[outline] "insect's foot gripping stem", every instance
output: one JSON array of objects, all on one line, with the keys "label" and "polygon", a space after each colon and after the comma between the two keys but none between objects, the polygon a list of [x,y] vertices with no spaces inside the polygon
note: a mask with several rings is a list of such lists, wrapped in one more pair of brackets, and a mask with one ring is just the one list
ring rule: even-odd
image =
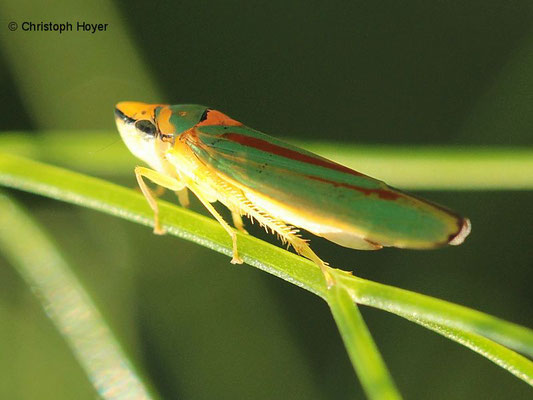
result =
[{"label": "insect's foot gripping stem", "polygon": [[336,282],[334,278],[329,271],[327,266],[323,267],[321,267],[321,269],[326,281],[327,288],[330,289],[334,286]]},{"label": "insect's foot gripping stem", "polygon": [[233,256],[231,262],[233,264],[242,264],[243,262],[238,253],[237,244],[237,238],[235,233],[233,231],[231,235],[232,239],[233,251]]},{"label": "insect's foot gripping stem", "polygon": [[237,255],[237,256],[234,254],[231,261],[230,260],[231,264],[243,264],[243,260]]},{"label": "insect's foot gripping stem", "polygon": [[329,270],[328,264],[323,261],[315,255],[316,259],[317,260],[313,259],[311,260],[316,263],[321,270],[324,276],[326,283],[328,289],[330,289],[334,286],[336,282],[333,276]]},{"label": "insect's foot gripping stem", "polygon": [[164,235],[166,234],[166,230],[165,229],[161,227],[159,220],[158,214],[155,214],[154,219],[154,226],[153,233],[157,235]]},{"label": "insect's foot gripping stem", "polygon": [[313,251],[305,241],[299,238],[292,237],[287,239],[294,248],[297,253],[309,259],[315,263],[321,270],[323,274],[326,281],[327,288],[329,289],[334,286],[336,282],[333,276],[329,270],[328,264],[320,259]]},{"label": "insect's foot gripping stem", "polygon": [[321,270],[324,276],[326,283],[328,289],[331,289],[336,283],[335,279],[329,270],[328,264],[323,261],[313,252],[314,257],[309,257],[308,255],[302,254],[303,255],[308,258],[312,260]]}]

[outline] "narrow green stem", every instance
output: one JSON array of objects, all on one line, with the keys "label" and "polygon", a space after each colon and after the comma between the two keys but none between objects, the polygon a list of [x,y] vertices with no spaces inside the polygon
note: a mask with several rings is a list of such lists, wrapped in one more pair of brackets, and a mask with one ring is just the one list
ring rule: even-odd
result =
[{"label": "narrow green stem", "polygon": [[313,142],[309,144],[301,143],[296,144],[362,172],[404,189],[457,190],[518,190],[533,189],[533,148],[519,148],[467,146],[367,146],[363,145]]},{"label": "narrow green stem", "polygon": [[343,340],[353,366],[369,399],[383,400],[394,399],[402,399],[400,395],[358,308],[345,287],[338,283],[329,290],[326,298]]},{"label": "narrow green stem", "polygon": [[357,303],[381,309],[398,315],[417,323],[433,324],[481,335],[504,345],[522,352],[533,357],[533,331],[529,329],[469,308],[420,294],[363,279],[356,277],[343,275],[340,279],[346,284],[356,288],[352,295]]},{"label": "narrow green stem", "polygon": [[[24,211],[12,200],[0,192],[0,248],[27,283],[40,301],[45,311],[69,345],[97,392],[103,399],[116,400],[129,398],[142,399],[154,398],[143,382],[93,302],[62,257],[59,250],[53,245],[46,235]],[[28,243],[31,243],[31,251],[28,251]]]},{"label": "narrow green stem", "polygon": [[[308,150],[404,189],[423,189],[510,190],[533,189],[533,149],[529,148],[482,147],[410,146],[377,146],[333,143],[312,141],[301,142],[286,140]],[[130,174],[132,166],[136,161],[115,132],[89,131],[81,131],[74,134],[65,134],[65,132],[43,132],[39,134],[31,134],[4,132],[0,135],[0,150],[84,171],[88,173],[105,175]]]},{"label": "narrow green stem", "polygon": [[422,320],[418,320],[417,323],[446,337],[474,351],[493,362],[497,365],[505,369],[520,379],[533,386],[533,363],[521,355],[508,349],[503,346],[477,334],[432,323]]},{"label": "narrow green stem", "polygon": [[[533,356],[533,331],[474,310],[430,297],[355,277],[341,270],[332,270],[338,282],[350,290],[350,294],[355,302],[388,311],[428,327],[432,324],[448,329],[440,333],[453,340],[459,331],[483,336]],[[102,211],[144,225],[153,226],[153,214],[142,195],[111,183],[63,169],[5,154],[0,154],[0,184],[24,190]],[[251,236],[238,234],[240,253],[245,262],[327,299],[327,291],[321,271],[311,262]],[[195,242],[229,256],[232,254],[231,241],[225,231],[214,220],[159,200],[160,216],[164,226],[170,234]],[[494,361],[500,358],[499,350],[493,352],[490,348],[480,353]],[[528,381],[533,378],[528,368],[521,368]],[[508,369],[513,367],[503,360],[498,365]],[[528,360],[522,360],[523,364],[532,363]],[[508,353],[506,360],[513,359]]]}]

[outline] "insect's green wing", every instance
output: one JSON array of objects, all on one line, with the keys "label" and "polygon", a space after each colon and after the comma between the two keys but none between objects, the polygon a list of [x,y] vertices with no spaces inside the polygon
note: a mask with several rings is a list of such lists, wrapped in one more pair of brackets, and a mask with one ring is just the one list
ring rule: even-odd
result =
[{"label": "insect's green wing", "polygon": [[297,225],[344,246],[363,249],[374,249],[384,245],[405,248],[432,248],[447,244],[460,244],[470,231],[469,221],[444,208],[409,195],[388,186],[380,181],[359,173],[353,170],[244,126],[213,125],[209,126],[197,126],[186,139],[191,149],[203,163],[214,170],[221,176],[238,183],[252,192],[256,199],[281,205],[293,218],[287,222]]}]

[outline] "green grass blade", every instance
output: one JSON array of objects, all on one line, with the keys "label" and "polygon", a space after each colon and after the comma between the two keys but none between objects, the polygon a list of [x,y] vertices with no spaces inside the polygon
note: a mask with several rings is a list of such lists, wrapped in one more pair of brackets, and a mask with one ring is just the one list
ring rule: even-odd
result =
[{"label": "green grass blade", "polygon": [[509,349],[482,336],[476,334],[455,329],[419,320],[417,323],[467,347],[488,359],[530,385],[533,386],[533,363],[521,355]]},{"label": "green grass blade", "polygon": [[327,300],[354,368],[369,399],[383,400],[387,399],[402,399],[400,395],[357,306],[348,292],[342,285],[335,285],[328,291]]},{"label": "green grass blade", "polygon": [[[496,147],[490,148],[470,147],[386,146],[377,146],[329,143],[312,141],[300,142],[291,141],[297,145],[386,182],[404,189],[417,189],[516,190],[533,189],[533,149]],[[80,131],[75,134],[67,134],[63,132],[44,132],[39,135],[9,132],[5,132],[0,135],[0,148],[4,152],[14,153],[22,156],[77,169],[88,173],[106,175],[131,174],[131,170],[136,161],[124,145],[116,132],[88,131]]]},{"label": "green grass blade", "polygon": [[[533,331],[474,310],[419,294],[358,278],[339,270],[332,270],[339,282],[349,289],[354,301],[391,312],[418,323],[433,324],[463,332],[475,333],[533,356]],[[2,153],[0,157],[0,184],[24,190],[95,209],[148,226],[153,226],[153,215],[142,195],[136,192],[105,181],[37,162]],[[327,293],[322,274],[313,263],[249,235],[238,234],[240,254],[246,263],[293,283],[326,299]],[[192,241],[231,257],[231,240],[218,222],[160,200],[160,215],[164,226],[170,234]],[[499,354],[482,354],[497,359]]]},{"label": "green grass blade", "polygon": [[362,172],[404,189],[457,190],[518,190],[533,189],[533,148],[504,147],[454,146],[371,146],[320,142],[308,143],[301,142],[296,144]]},{"label": "green grass blade", "polygon": [[533,331],[529,329],[469,308],[420,294],[359,278],[344,275],[340,278],[345,284],[357,288],[354,292],[354,299],[357,303],[381,309],[398,315],[417,323],[423,322],[481,335],[494,341],[533,357]]},{"label": "green grass blade", "polygon": [[[142,194],[106,181],[38,162],[6,154],[0,154],[0,184],[31,192],[97,210],[147,226],[153,227],[153,213]],[[276,246],[272,246],[249,235],[239,234],[239,253],[245,262],[313,292],[324,298],[326,291],[321,272],[316,268],[309,268],[313,264]],[[214,219],[202,216],[192,211],[164,201],[158,201],[162,224],[169,234],[191,241],[229,256],[232,256],[231,240],[227,234]]]},{"label": "green grass blade", "polygon": [[[40,301],[44,309],[71,348],[95,389],[103,399],[115,400],[136,398],[141,399],[154,399],[122,349],[91,299],[61,256],[60,252],[49,240],[46,235],[24,211],[12,200],[0,193],[0,249],[16,268]],[[31,251],[28,251],[28,243],[31,243]]]}]

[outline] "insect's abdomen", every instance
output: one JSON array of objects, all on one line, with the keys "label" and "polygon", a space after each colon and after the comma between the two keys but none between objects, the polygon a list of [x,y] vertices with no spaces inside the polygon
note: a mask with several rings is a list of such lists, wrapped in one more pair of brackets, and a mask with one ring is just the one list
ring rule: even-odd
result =
[{"label": "insect's abdomen", "polygon": [[[383,185],[378,191],[362,191],[343,186],[328,185],[324,183],[303,181],[289,175],[270,187],[262,187],[260,197],[274,199],[285,208],[285,213],[303,221],[298,225],[343,246],[361,249],[375,249],[381,246],[390,246],[403,248],[422,249],[438,247],[450,243],[459,244],[469,232],[469,221],[445,209]],[[293,188],[292,192],[279,190],[282,186]],[[301,195],[306,192],[316,194],[308,196]],[[362,238],[366,243],[361,243]]]}]

